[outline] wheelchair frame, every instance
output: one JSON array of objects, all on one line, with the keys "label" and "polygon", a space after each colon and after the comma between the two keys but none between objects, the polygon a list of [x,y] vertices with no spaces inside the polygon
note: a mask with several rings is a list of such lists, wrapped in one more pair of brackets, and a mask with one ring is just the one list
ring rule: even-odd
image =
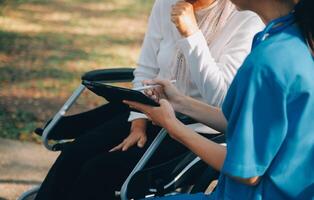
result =
[{"label": "wheelchair frame", "polygon": [[[115,68],[115,69],[95,70],[89,72],[82,76],[82,83],[75,89],[73,93],[64,104],[58,112],[57,112],[49,123],[47,123],[43,131],[42,137],[42,141],[45,147],[50,151],[58,151],[57,146],[64,143],[63,139],[58,141],[54,144],[49,144],[49,135],[51,131],[56,125],[65,115],[86,88],[84,84],[84,80],[91,81],[112,82],[127,82],[133,79],[133,68]],[[123,184],[121,188],[120,193],[121,200],[128,200],[127,193],[128,195],[128,186],[133,176],[138,172],[144,168],[146,164],[152,156],[159,146],[164,139],[167,134],[166,129],[161,129],[156,137],[131,172]],[[197,163],[202,160],[198,157],[195,157],[193,161],[183,168],[183,170],[172,180],[164,186],[164,190],[168,188],[175,184],[183,175]],[[38,192],[40,185],[39,185],[23,193],[17,200],[26,200],[30,197]],[[151,188],[150,191],[155,193],[156,189],[155,188]]]}]

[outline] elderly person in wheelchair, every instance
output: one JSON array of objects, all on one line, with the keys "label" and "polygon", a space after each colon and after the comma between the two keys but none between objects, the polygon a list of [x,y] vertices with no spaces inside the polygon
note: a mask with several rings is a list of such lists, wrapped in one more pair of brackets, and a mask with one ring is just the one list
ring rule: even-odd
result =
[{"label": "elderly person in wheelchair", "polygon": [[[178,0],[156,0],[152,10],[140,57],[138,62],[138,66],[134,72],[134,87],[141,86],[143,80],[152,79],[157,77],[170,80],[175,78],[177,87],[182,93],[211,105],[217,106],[221,105],[231,82],[238,69],[250,50],[253,36],[265,26],[258,16],[251,12],[241,12],[228,0]],[[64,146],[60,155],[52,167],[37,194],[36,200],[89,199],[115,199],[115,191],[119,190],[123,182],[159,132],[161,128],[147,121],[147,116],[139,113],[131,112],[127,107],[120,104],[109,103],[90,112],[83,113],[79,117],[71,116],[60,121],[59,125],[55,128],[66,126],[67,137],[76,139]],[[157,151],[147,164],[147,166],[159,165],[186,153],[188,149],[167,135]],[[209,138],[214,137],[207,133],[213,131],[201,124],[196,124],[191,128]],[[66,136],[57,134],[50,137],[60,139]],[[82,78],[88,79],[89,74]],[[67,119],[72,120],[67,125]]]}]

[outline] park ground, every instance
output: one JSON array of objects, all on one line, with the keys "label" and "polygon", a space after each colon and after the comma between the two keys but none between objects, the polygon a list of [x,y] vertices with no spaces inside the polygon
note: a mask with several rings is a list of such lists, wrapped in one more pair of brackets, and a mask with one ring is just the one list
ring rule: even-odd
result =
[{"label": "park ground", "polygon": [[43,146],[39,144],[34,144],[33,142],[12,140],[0,138],[0,200],[15,200],[19,196],[25,191],[41,183],[47,173],[49,168],[52,164],[58,154],[54,152],[49,152],[45,150]]},{"label": "park ground", "polygon": [[[35,127],[39,126],[56,111],[79,83],[81,75],[89,70],[122,66],[135,66],[146,28],[147,19],[152,5],[153,0],[16,0],[0,0],[1,9],[0,16],[0,136],[7,138],[20,139],[31,138],[30,134]],[[78,103],[78,108],[87,109],[100,103],[100,100],[88,94],[84,94],[82,99]]]},{"label": "park ground", "polygon": [[[94,69],[111,68],[122,66],[135,66],[146,28],[148,16],[154,0],[0,0],[0,199],[14,199],[22,191],[33,185],[38,184],[43,178],[56,155],[45,151],[40,145],[39,137],[33,134],[34,127],[41,127],[65,101],[66,99],[79,84],[81,75],[86,72]],[[73,112],[79,112],[96,106],[104,102],[103,100],[87,92],[86,91],[75,105]]]}]

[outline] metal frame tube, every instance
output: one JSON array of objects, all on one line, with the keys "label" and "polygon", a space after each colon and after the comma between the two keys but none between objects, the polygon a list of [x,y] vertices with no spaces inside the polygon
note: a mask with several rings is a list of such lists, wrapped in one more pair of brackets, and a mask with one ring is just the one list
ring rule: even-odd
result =
[{"label": "metal frame tube", "polygon": [[40,184],[39,186],[36,186],[29,190],[25,192],[19,197],[18,196],[17,200],[25,200],[29,197],[37,193],[40,188]]},{"label": "metal frame tube", "polygon": [[187,171],[191,169],[194,165],[200,161],[201,161],[201,158],[199,157],[197,157],[193,159],[194,160],[190,162],[176,177],[170,182],[164,186],[164,189],[168,189],[168,188],[176,183]]},{"label": "metal frame tube", "polygon": [[[68,99],[58,112],[55,115],[51,121],[44,130],[43,133],[42,137],[42,141],[44,145],[48,150],[53,151],[53,146],[49,144],[49,140],[48,137],[52,129],[66,113],[71,107],[77,99],[85,89],[86,88],[84,85],[80,84],[80,85],[73,93]],[[35,187],[23,193],[17,200],[24,200],[34,194],[37,193],[40,188],[40,184],[39,186],[35,186]]]},{"label": "metal frame tube", "polygon": [[52,120],[44,130],[43,133],[42,137],[42,141],[44,145],[48,150],[53,151],[53,145],[50,145],[48,141],[49,141],[48,137],[50,132],[52,129],[66,113],[74,103],[81,94],[85,89],[86,88],[84,85],[80,84],[80,85],[73,93],[61,108],[55,115]]},{"label": "metal frame tube", "polygon": [[146,164],[154,153],[167,134],[167,131],[164,129],[162,129],[158,134],[154,140],[144,154],[125,181],[121,188],[120,192],[121,200],[127,200],[127,193],[128,185],[131,179],[135,173],[142,169]]}]

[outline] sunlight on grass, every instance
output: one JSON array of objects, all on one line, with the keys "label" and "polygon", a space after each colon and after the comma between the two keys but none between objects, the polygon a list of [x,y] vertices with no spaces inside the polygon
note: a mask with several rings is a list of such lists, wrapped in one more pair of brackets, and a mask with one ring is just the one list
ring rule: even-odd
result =
[{"label": "sunlight on grass", "polygon": [[[146,28],[147,21],[153,0],[60,0],[8,0],[0,2],[0,40],[0,113],[0,136],[16,138],[22,133],[31,132],[35,125],[40,125],[55,112],[80,82],[80,78],[83,73],[95,69],[123,66],[135,66]],[[103,100],[85,92],[82,99],[78,103],[76,111],[87,109],[100,104]]]}]

